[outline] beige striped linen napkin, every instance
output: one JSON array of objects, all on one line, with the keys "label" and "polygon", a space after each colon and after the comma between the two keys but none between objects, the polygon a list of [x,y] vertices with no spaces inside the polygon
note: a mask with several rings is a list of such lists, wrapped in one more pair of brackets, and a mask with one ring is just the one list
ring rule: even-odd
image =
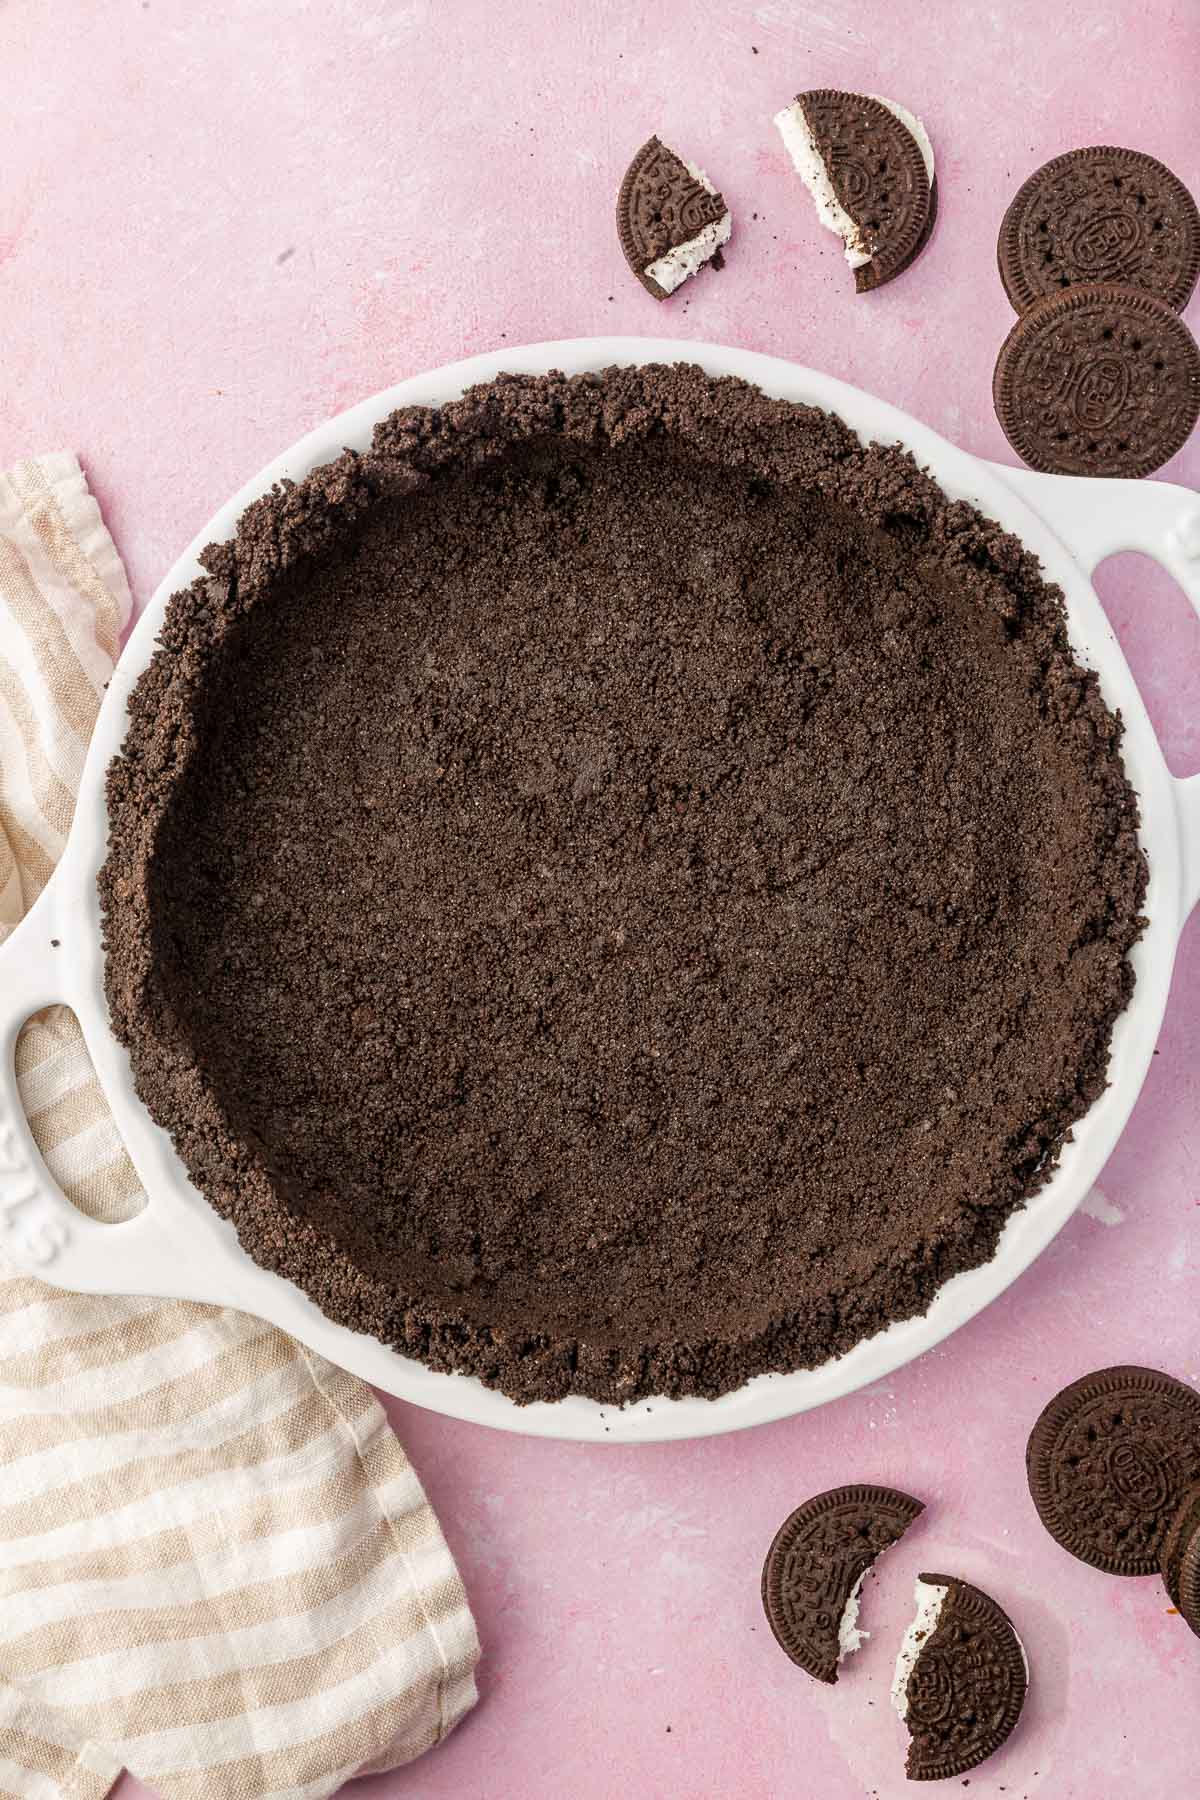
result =
[{"label": "beige striped linen napkin", "polygon": [[[320,1800],[354,1774],[394,1768],[436,1744],[474,1703],[478,1639],[461,1581],[422,1488],[369,1388],[261,1322],[229,1310],[151,1299],[72,1296],[0,1265],[0,1796],[103,1798],[124,1765],[170,1800]],[[124,570],[75,458],[62,454],[26,461],[0,477],[0,984],[6,936],[44,886],[64,845],[89,734],[131,610]],[[21,1092],[39,1149],[73,1203],[95,1218],[117,1221],[139,1210],[145,1199],[107,1110],[73,1014],[54,1007],[28,1024],[16,1049]]]}]

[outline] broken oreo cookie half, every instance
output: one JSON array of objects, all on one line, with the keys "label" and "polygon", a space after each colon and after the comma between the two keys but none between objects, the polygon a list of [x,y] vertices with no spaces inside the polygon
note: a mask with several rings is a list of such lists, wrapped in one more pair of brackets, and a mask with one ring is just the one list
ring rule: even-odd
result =
[{"label": "broken oreo cookie half", "polygon": [[905,1772],[910,1780],[940,1780],[965,1774],[996,1752],[1016,1727],[1028,1689],[1029,1670],[1022,1644],[1010,1619],[994,1598],[967,1582],[941,1574],[922,1574],[915,1586],[916,1612],[900,1648],[892,1688],[893,1703],[911,1734]]},{"label": "broken oreo cookie half", "polygon": [[731,235],[731,217],[722,197],[701,169],[683,160],[654,135],[639,149],[622,180],[617,203],[617,226],[622,249],[632,272],[652,296],[661,302],[706,263],[722,267],[721,249]]},{"label": "broken oreo cookie half", "polygon": [[811,194],[821,223],[843,238],[844,252],[860,294],[882,285],[907,269],[927,243],[937,211],[933,149],[923,123],[905,107],[882,97],[831,90],[804,91],[774,117],[795,168]]},{"label": "broken oreo cookie half", "polygon": [[923,1503],[902,1492],[882,1486],[858,1483],[817,1494],[794,1511],[777,1532],[764,1563],[761,1588],[764,1609],[776,1640],[791,1660],[819,1681],[836,1682],[839,1662],[858,1649],[866,1634],[857,1624],[862,1584],[877,1556],[898,1540],[923,1511]]}]

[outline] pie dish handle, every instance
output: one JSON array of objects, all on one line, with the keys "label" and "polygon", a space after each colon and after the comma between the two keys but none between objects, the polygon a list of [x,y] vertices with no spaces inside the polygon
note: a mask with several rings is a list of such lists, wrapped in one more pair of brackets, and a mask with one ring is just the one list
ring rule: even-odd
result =
[{"label": "pie dish handle", "polygon": [[0,948],[0,1260],[58,1286],[84,1292],[170,1292],[178,1278],[170,1279],[172,1261],[169,1241],[153,1205],[125,1223],[105,1223],[85,1215],[67,1199],[45,1163],[33,1137],[20,1094],[15,1063],[18,1036],[30,1016],[48,1006],[73,1000],[72,961],[56,931],[59,881],[56,875],[33,907]]},{"label": "pie dish handle", "polygon": [[[1022,468],[993,464],[995,472],[1051,525],[1089,576],[1105,557],[1122,550],[1135,550],[1151,556],[1175,578],[1200,617],[1200,493],[1179,485],[1148,480],[1100,479],[1050,475]],[[1182,854],[1182,918],[1200,902],[1200,774],[1172,779]]]}]

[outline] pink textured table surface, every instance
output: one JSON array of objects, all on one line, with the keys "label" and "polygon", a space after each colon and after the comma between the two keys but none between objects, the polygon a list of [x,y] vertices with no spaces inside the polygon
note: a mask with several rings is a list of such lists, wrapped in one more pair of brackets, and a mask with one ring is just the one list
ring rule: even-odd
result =
[{"label": "pink textured table surface", "polygon": [[[1085,142],[1115,142],[1153,150],[1200,190],[1195,110],[1200,31],[1194,0],[1002,0],[951,9],[907,0],[746,0],[564,5],[545,0],[248,0],[217,10],[182,0],[10,0],[0,6],[5,112],[0,211],[0,463],[46,448],[79,450],[143,601],[193,531],[264,460],[333,411],[408,374],[499,343],[611,331],[703,337],[793,357],[839,374],[909,409],[970,450],[1011,461],[990,408],[990,367],[1012,317],[993,268],[996,223],[1018,181],[1049,155]],[[1192,921],[1152,1077],[1097,1197],[1026,1277],[968,1329],[882,1385],[809,1417],[699,1445],[603,1451],[503,1437],[396,1405],[392,1412],[458,1552],[485,1642],[479,1710],[448,1744],[408,1771],[360,1785],[361,1800],[489,1800],[900,1795],[904,1732],[886,1704],[892,1659],[918,1566],[955,1570],[993,1589],[1019,1621],[1035,1673],[1027,1715],[1009,1747],[970,1779],[972,1794],[1080,1800],[1166,1800],[1198,1791],[1200,1651],[1152,1582],[1111,1581],[1066,1558],[1040,1530],[1025,1490],[1021,1452],[1031,1419],[1060,1383],[1104,1361],[1145,1360],[1200,1382],[1200,929]],[[931,247],[907,277],[859,300],[788,167],[769,119],[799,86],[882,90],[921,112],[937,149],[942,215]],[[929,1510],[868,1598],[872,1641],[835,1690],[820,1689],[784,1660],[764,1627],[757,1594],[760,1557],[782,1515],[810,1491],[857,1477],[893,1481],[925,1497]],[[655,129],[712,173],[736,214],[728,262],[659,308],[624,270],[610,216],[627,155]],[[1166,578],[1129,557],[1103,571],[1100,584],[1177,773],[1200,767],[1200,628]],[[1200,436],[1164,473],[1200,486]]]}]

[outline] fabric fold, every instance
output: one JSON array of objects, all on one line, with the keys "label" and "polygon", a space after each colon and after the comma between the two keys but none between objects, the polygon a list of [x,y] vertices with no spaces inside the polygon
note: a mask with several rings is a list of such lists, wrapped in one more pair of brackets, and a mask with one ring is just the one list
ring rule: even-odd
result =
[{"label": "fabric fold", "polygon": [[[79,1296],[47,1286],[0,1262],[0,1795],[103,1797],[124,1765],[170,1800],[259,1800],[300,1793],[319,1800],[355,1774],[391,1769],[437,1744],[474,1704],[479,1641],[460,1576],[421,1486],[371,1389],[269,1326],[230,1310],[162,1299]],[[66,840],[89,736],[132,609],[123,568],[75,457],[61,454],[31,459],[0,475],[0,983],[6,937],[45,886]],[[146,1205],[70,1009],[54,1006],[27,1023],[17,1044],[17,1074],[32,1132],[52,1173],[80,1211],[115,1224]]]}]

